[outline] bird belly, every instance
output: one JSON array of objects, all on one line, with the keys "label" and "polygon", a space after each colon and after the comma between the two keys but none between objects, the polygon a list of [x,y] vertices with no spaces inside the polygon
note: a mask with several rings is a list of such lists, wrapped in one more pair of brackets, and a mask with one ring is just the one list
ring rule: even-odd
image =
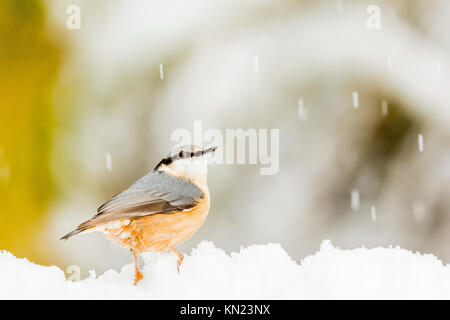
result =
[{"label": "bird belly", "polygon": [[206,218],[209,208],[209,201],[203,198],[195,208],[184,211],[178,211],[170,213],[153,214],[151,215],[133,218],[129,224],[108,233],[109,237],[122,246],[129,248],[138,253],[149,250],[158,251],[165,251],[183,242],[196,232]]}]

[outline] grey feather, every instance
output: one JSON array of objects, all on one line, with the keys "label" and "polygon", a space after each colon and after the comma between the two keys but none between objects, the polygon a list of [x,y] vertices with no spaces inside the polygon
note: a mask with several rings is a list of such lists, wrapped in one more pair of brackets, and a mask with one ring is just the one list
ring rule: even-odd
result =
[{"label": "grey feather", "polygon": [[98,213],[102,214],[122,208],[152,202],[150,203],[163,201],[175,206],[184,206],[193,204],[203,197],[203,193],[201,189],[194,184],[184,179],[178,178],[161,171],[155,171],[151,172],[134,183],[127,189],[112,198],[107,202],[97,209]]},{"label": "grey feather", "polygon": [[201,189],[194,184],[184,179],[178,178],[164,172],[154,170],[143,177],[134,183],[128,188],[115,196],[98,208],[98,213],[91,219],[79,225],[76,230],[61,239],[66,239],[72,236],[99,224],[119,219],[140,217],[153,214],[164,213],[171,213],[176,211],[180,211],[194,207],[204,195]]}]

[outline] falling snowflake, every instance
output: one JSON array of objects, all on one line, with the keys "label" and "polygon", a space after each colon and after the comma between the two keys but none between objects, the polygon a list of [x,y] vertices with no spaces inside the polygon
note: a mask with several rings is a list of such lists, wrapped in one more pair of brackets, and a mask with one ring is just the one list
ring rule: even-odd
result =
[{"label": "falling snowflake", "polygon": [[359,99],[358,92],[354,91],[352,94],[353,102],[353,106],[354,108],[358,108],[359,106]]},{"label": "falling snowflake", "polygon": [[360,205],[360,195],[358,190],[357,189],[353,189],[351,193],[351,209],[355,211],[359,209]]},{"label": "falling snowflake", "polygon": [[110,153],[109,152],[105,154],[106,160],[106,169],[109,171],[113,170],[112,169],[112,158]]}]

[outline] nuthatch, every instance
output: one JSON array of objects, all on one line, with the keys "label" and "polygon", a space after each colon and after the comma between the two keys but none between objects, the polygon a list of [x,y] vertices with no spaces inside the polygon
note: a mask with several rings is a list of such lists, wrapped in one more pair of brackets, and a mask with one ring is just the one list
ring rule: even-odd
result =
[{"label": "nuthatch", "polygon": [[101,232],[107,235],[121,246],[131,249],[133,256],[135,268],[135,285],[143,277],[138,267],[136,255],[149,250],[162,252],[170,249],[178,255],[177,267],[178,272],[184,256],[174,248],[190,237],[201,225],[207,216],[210,205],[210,198],[207,183],[207,168],[208,158],[218,147],[213,147],[203,150],[193,146],[179,148],[171,155],[161,160],[151,172],[141,178],[125,190],[115,196],[98,208],[97,213],[93,218],[80,224],[76,229],[60,239],[65,240],[75,235],[86,232]]}]

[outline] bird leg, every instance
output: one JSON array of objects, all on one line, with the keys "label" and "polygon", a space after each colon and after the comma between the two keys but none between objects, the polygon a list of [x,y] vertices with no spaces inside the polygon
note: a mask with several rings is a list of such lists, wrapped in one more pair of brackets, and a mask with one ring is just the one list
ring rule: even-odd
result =
[{"label": "bird leg", "polygon": [[176,249],[172,247],[173,248],[170,248],[172,251],[178,255],[179,259],[177,262],[177,270],[179,274],[180,272],[179,267],[180,267],[182,262],[184,258],[183,254],[179,253]]},{"label": "bird leg", "polygon": [[133,255],[135,270],[135,278],[134,285],[136,286],[139,281],[143,278],[143,276],[138,267],[138,265],[137,254],[132,250],[131,250]]}]

